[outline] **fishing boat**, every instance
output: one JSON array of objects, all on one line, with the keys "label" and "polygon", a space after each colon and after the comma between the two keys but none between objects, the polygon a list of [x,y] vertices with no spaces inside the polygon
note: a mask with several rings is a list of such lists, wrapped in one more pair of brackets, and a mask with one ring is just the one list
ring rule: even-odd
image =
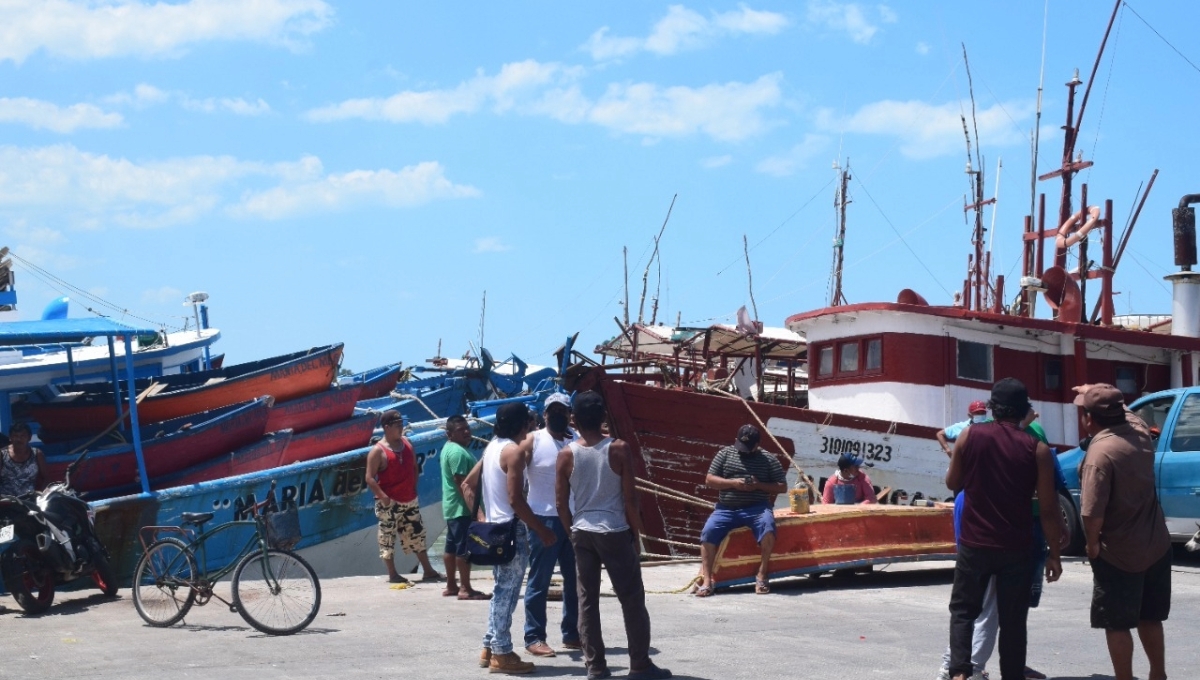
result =
[{"label": "fishing boat", "polygon": [[[973,247],[962,292],[942,304],[932,304],[912,289],[901,289],[894,301],[848,304],[840,290],[840,266],[835,266],[836,286],[826,307],[789,316],[783,325],[805,341],[806,406],[770,398],[759,369],[752,388],[743,393],[721,379],[728,357],[709,352],[698,353],[696,367],[659,356],[622,355],[616,370],[586,369],[577,385],[604,390],[615,434],[631,444],[649,483],[642,490],[648,538],[671,555],[695,555],[703,519],[716,496],[702,481],[714,452],[730,443],[740,424],[752,423],[764,430],[763,446],[777,456],[796,482],[802,471],[820,489],[842,452],[863,456],[880,499],[896,504],[948,499],[943,479],[947,458],[934,437],[938,430],[963,418],[971,401],[988,399],[993,382],[1009,375],[1024,382],[1052,446],[1062,449],[1080,438],[1072,386],[1086,382],[1110,382],[1131,400],[1144,393],[1197,383],[1200,378],[1200,275],[1190,271],[1196,260],[1192,196],[1184,197],[1175,218],[1176,262],[1182,270],[1167,277],[1174,287],[1172,316],[1119,316],[1114,313],[1113,278],[1155,176],[1151,176],[1122,235],[1115,228],[1113,201],[1090,201],[1087,184],[1075,186],[1074,176],[1093,165],[1075,150],[1087,98],[1077,101],[1080,78],[1067,82],[1067,121],[1061,165],[1038,178],[1061,182],[1057,215],[1047,210],[1044,192],[1021,230],[1022,273],[1011,296],[1006,295],[1005,276],[992,274],[983,217],[983,173],[972,169],[972,202],[963,208],[974,215]],[[752,321],[736,326],[753,354],[771,341]],[[1074,541],[1080,530],[1076,505],[1065,493],[1058,500]],[[1068,255],[1083,266],[1068,270]],[[679,343],[668,342],[671,356]]]},{"label": "fishing boat", "polygon": [[361,385],[351,384],[331,387],[327,390],[290,400],[276,403],[271,410],[266,428],[268,432],[290,429],[297,434],[343,421],[352,415],[359,397]]},{"label": "fishing boat", "polygon": [[345,387],[357,386],[359,390],[358,399],[371,399],[386,396],[395,388],[401,374],[401,365],[397,363],[376,368],[351,376],[340,378],[338,384]]},{"label": "fishing boat", "polygon": [[[180,525],[183,512],[214,512],[212,525],[247,516],[250,506],[270,497],[269,510],[297,507],[303,537],[296,548],[323,578],[384,573],[379,557],[373,495],[364,483],[367,446],[347,452],[260,471],[165,489],[153,494],[139,494],[93,502],[98,536],[112,554],[112,564],[122,581],[130,577],[142,550],[138,535],[142,527]],[[440,451],[446,440],[444,429],[433,423],[409,437],[417,454],[419,502],[430,543],[444,528],[441,507]],[[223,566],[236,556],[248,536],[232,531],[207,543],[208,568]],[[396,565],[402,574],[416,567],[416,557],[397,552]],[[480,438],[490,436],[490,423],[474,419],[471,430]],[[481,438],[468,447],[478,456],[483,447]],[[273,481],[276,485],[274,495],[268,495]]]},{"label": "fishing boat", "polygon": [[[293,435],[291,429],[285,429],[268,433],[257,441],[217,457],[172,474],[151,479],[151,488],[155,491],[246,474],[278,467],[284,464],[283,455],[289,444]],[[124,495],[137,492],[130,489]]]},{"label": "fishing boat", "polygon": [[460,377],[449,377],[436,386],[417,392],[396,392],[379,398],[360,400],[355,407],[356,412],[363,413],[370,411],[381,412],[397,410],[408,422],[448,417],[465,413],[468,397],[468,388],[467,379]]},{"label": "fishing boat", "polygon": [[[142,400],[138,407],[144,421],[163,421],[268,395],[282,402],[330,389],[344,346],[340,343],[210,371],[137,380],[135,386]],[[49,442],[90,435],[105,430],[114,420],[118,388],[111,383],[62,386],[45,386],[20,405],[20,415],[41,425],[40,439]]]},{"label": "fishing boat", "polygon": [[[140,431],[146,472],[152,479],[178,472],[256,441],[263,436],[272,400],[269,396],[254,400],[144,426]],[[76,490],[97,498],[113,490],[137,485],[140,475],[133,444],[123,434],[119,443],[112,443],[104,438],[94,443],[71,441],[42,445],[49,476],[53,481],[61,481],[70,465],[86,452],[86,456],[72,475],[71,485]]]},{"label": "fishing boat", "polygon": [[380,413],[371,412],[352,416],[342,421],[304,432],[293,434],[286,449],[282,455],[280,465],[311,460],[333,454],[360,448],[368,444],[379,420]]},{"label": "fishing boat", "polygon": [[[956,549],[952,520],[953,504],[942,504],[936,507],[877,505],[817,505],[807,514],[797,514],[787,509],[775,510],[776,539],[770,562],[769,579],[821,573],[840,569],[857,569],[896,562],[954,559]],[[730,533],[718,548],[713,573],[713,587],[722,588],[755,582],[761,559],[761,551],[751,530],[739,528]]]}]

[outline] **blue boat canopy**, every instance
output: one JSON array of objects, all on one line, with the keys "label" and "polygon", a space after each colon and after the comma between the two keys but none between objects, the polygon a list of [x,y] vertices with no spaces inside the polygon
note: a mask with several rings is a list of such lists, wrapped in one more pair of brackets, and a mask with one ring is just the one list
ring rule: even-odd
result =
[{"label": "blue boat canopy", "polygon": [[0,323],[0,346],[79,341],[89,337],[133,336],[145,334],[157,334],[159,329],[146,326],[136,326],[98,317],[28,321],[19,321]]}]

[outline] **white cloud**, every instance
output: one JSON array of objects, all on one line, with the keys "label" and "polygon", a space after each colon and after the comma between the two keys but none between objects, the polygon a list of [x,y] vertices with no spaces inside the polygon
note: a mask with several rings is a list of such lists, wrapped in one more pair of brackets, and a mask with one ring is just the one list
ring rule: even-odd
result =
[{"label": "white cloud", "polygon": [[[901,152],[910,158],[923,159],[963,152],[964,142],[960,105],[956,103],[936,105],[918,101],[898,101],[886,100],[865,105],[851,116],[839,119],[827,110],[819,111],[817,118],[818,126],[831,131],[838,130],[853,133],[889,135],[898,138]],[[1023,143],[1027,141],[1017,124],[1033,115],[1034,105],[1027,101],[1012,101],[977,110],[976,117],[982,148]]]},{"label": "white cloud", "polygon": [[701,167],[708,169],[713,169],[723,167],[730,164],[734,158],[730,155],[723,155],[719,156],[709,157],[701,160]]},{"label": "white cloud", "polygon": [[9,60],[20,63],[39,50],[58,57],[81,59],[129,56],[148,57],[179,56],[187,46],[206,41],[242,41],[288,44],[322,29],[331,23],[334,10],[322,0],[192,0],[175,3],[133,0],[5,0],[0,3],[0,61]]},{"label": "white cloud", "polygon": [[511,250],[511,247],[503,243],[501,239],[493,236],[489,237],[479,238],[475,240],[473,252],[477,254],[494,253],[505,252]]},{"label": "white cloud", "polygon": [[183,97],[180,101],[182,107],[189,110],[210,113],[220,110],[243,116],[257,116],[267,113],[272,109],[261,97],[254,102],[249,102],[241,98],[209,98],[200,100]]},{"label": "white cloud", "polygon": [[157,289],[152,289],[143,291],[141,298],[144,303],[166,304],[172,302],[178,302],[183,300],[184,295],[181,290],[168,286],[164,286]]},{"label": "white cloud", "polygon": [[779,177],[789,176],[802,169],[806,168],[810,160],[828,148],[830,141],[828,137],[810,133],[805,135],[804,139],[785,153],[763,159],[754,168],[759,172]]},{"label": "white cloud", "polygon": [[476,188],[451,183],[438,163],[426,162],[396,170],[357,170],[338,174],[326,173],[319,159],[310,155],[293,162],[265,163],[240,160],[229,156],[196,156],[144,162],[81,151],[69,144],[37,148],[0,147],[0,218],[32,219],[84,228],[99,228],[111,225],[134,227],[159,227],[191,222],[216,212],[238,217],[274,219],[303,214],[355,208],[364,205],[405,207],[433,200],[477,196]]},{"label": "white cloud", "polygon": [[920,41],[915,45],[915,50],[918,54],[923,55],[927,55],[930,51],[930,47],[926,42]]},{"label": "white cloud", "polygon": [[[871,12],[860,4],[852,2],[846,3],[833,0],[809,0],[807,8],[807,19],[809,23],[847,34],[855,43],[868,44],[880,27],[870,17]],[[874,13],[882,23],[895,23],[898,19],[896,13],[885,5],[877,5]]]},{"label": "white cloud", "polygon": [[106,112],[92,104],[79,103],[62,107],[53,103],[24,97],[10,98],[0,97],[0,123],[13,123],[26,125],[35,129],[46,129],[60,133],[69,133],[86,128],[99,129],[118,127],[123,121],[123,117],[118,113]]},{"label": "white cloud", "polygon": [[661,55],[671,55],[683,50],[700,48],[720,36],[746,34],[777,34],[790,23],[784,15],[772,12],[753,10],[741,4],[738,10],[724,13],[714,13],[708,18],[681,5],[672,5],[665,16],[654,25],[649,35],[644,38],[611,36],[607,26],[598,29],[581,48],[592,55],[594,60],[603,61],[630,55],[640,51],[646,51]]},{"label": "white cloud", "polygon": [[141,83],[134,87],[133,92],[119,92],[105,98],[106,102],[142,109],[174,100],[183,108],[187,110],[208,113],[222,111],[244,116],[257,116],[271,112],[269,104],[261,98],[251,101],[241,98],[233,98],[229,97],[217,98],[212,97],[200,99],[194,98],[184,92],[163,90],[145,83]]}]

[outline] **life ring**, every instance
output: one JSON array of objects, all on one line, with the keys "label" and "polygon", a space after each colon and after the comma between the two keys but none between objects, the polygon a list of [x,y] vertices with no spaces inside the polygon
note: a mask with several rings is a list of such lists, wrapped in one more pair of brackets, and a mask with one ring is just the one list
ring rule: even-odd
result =
[{"label": "life ring", "polygon": [[1100,211],[1099,206],[1092,206],[1086,209],[1090,217],[1075,232],[1068,235],[1069,230],[1083,218],[1083,209],[1069,217],[1061,226],[1056,237],[1056,247],[1061,250],[1069,247],[1081,241],[1099,221]]}]

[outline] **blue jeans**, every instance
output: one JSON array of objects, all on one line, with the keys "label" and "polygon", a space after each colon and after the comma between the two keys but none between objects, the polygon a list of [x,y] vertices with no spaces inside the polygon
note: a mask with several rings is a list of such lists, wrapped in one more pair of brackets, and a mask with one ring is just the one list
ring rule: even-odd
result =
[{"label": "blue jeans", "polygon": [[538,520],[555,533],[556,541],[552,546],[546,547],[534,532],[530,532],[530,564],[525,595],[525,646],[547,640],[547,615],[546,610],[547,594],[556,563],[561,567],[563,615],[561,629],[563,642],[577,642],[581,639],[578,630],[578,596],[576,590],[576,565],[574,549],[559,517],[539,516]]},{"label": "blue jeans", "polygon": [[507,654],[513,651],[511,632],[512,617],[518,603],[522,581],[528,565],[529,549],[528,530],[522,522],[517,521],[515,549],[516,554],[508,564],[493,566],[494,583],[493,596],[490,602],[488,628],[483,638],[483,647],[491,649],[494,654]]}]

